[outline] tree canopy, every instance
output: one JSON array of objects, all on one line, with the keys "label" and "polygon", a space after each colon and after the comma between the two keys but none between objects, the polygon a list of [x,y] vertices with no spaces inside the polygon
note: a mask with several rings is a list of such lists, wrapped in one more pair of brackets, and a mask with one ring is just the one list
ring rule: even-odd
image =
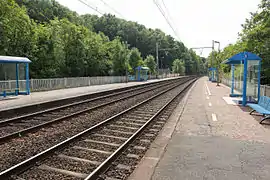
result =
[{"label": "tree canopy", "polygon": [[176,59],[173,61],[173,65],[172,68],[174,73],[177,73],[181,75],[184,75],[185,71],[185,63],[182,61],[178,59]]},{"label": "tree canopy", "polygon": [[[256,12],[251,13],[251,17],[242,25],[243,29],[239,34],[239,39],[235,44],[231,44],[224,48],[217,56],[219,61],[224,60],[230,57],[239,52],[248,51],[256,54],[262,58],[262,75],[261,84],[270,84],[270,0],[261,0],[261,1]],[[224,73],[228,73],[230,71],[230,67],[226,66],[223,66],[222,69]],[[208,57],[211,58],[211,55]]]},{"label": "tree canopy", "polygon": [[150,72],[150,73],[154,74],[156,71],[157,65],[153,56],[152,55],[148,55],[144,61],[144,64],[149,68]]},{"label": "tree canopy", "polygon": [[198,56],[192,51],[187,48],[183,43],[176,40],[171,36],[166,34],[158,29],[150,29],[138,23],[117,18],[114,15],[106,14],[100,17],[88,14],[80,16],[76,13],[61,5],[54,0],[6,0],[0,2],[0,55],[24,56],[30,58],[33,62],[30,66],[30,78],[72,77],[82,76],[115,75],[124,75],[127,69],[131,72],[134,67],[141,65],[148,65],[153,74],[155,71],[155,60],[153,57],[156,53],[156,44],[158,43],[160,49],[168,49],[164,51],[159,51],[160,67],[172,69],[172,64],[174,59],[182,59],[185,63],[186,74],[198,74],[206,70],[202,64],[202,58]]}]

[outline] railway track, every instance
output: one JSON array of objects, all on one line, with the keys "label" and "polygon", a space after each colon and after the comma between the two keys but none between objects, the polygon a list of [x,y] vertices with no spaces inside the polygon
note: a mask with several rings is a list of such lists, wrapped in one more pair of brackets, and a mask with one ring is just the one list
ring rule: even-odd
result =
[{"label": "railway track", "polygon": [[149,86],[149,85],[132,89],[125,90],[123,91],[105,95],[90,99],[80,101],[65,105],[27,114],[20,116],[7,119],[0,121],[0,144],[8,140],[13,138],[20,137],[30,132],[32,132],[44,127],[52,125],[52,124],[60,122],[69,118],[77,116],[86,112],[88,112],[120,101],[126,99],[154,90],[158,88],[161,88],[173,83],[176,83],[182,79],[180,79],[173,81],[163,82]]},{"label": "railway track", "polygon": [[40,104],[35,104],[22,107],[8,110],[3,110],[5,111],[0,110],[0,121],[6,120],[7,119],[11,119],[16,117],[41,111],[49,109],[56,107],[58,107],[73,103],[91,99],[102,96],[109,95],[114,93],[127,91],[133,89],[137,89],[150,87],[154,85],[157,85],[163,83],[167,83],[175,81],[177,78],[175,79],[170,79],[162,81],[151,82],[151,83],[142,84],[114,89],[98,92],[91,93],[73,97],[56,100],[47,102],[44,102]]},{"label": "railway track", "polygon": [[[0,173],[0,178],[13,179],[98,179],[103,172],[106,171],[109,166],[145,129],[164,109],[188,87],[195,81],[190,79],[188,82],[183,82],[173,85],[168,89],[163,90],[154,96],[101,122],[50,148]],[[120,169],[125,169],[129,168],[128,165],[123,164],[119,164],[116,166]],[[138,150],[146,148],[142,146],[135,146],[134,148]],[[128,154],[129,158],[135,158],[136,154]],[[154,135],[150,133],[145,135],[150,137]],[[109,179],[110,177],[103,176],[102,179]],[[157,125],[155,126],[159,129],[162,125]],[[153,132],[157,132],[157,129],[152,129]]]}]

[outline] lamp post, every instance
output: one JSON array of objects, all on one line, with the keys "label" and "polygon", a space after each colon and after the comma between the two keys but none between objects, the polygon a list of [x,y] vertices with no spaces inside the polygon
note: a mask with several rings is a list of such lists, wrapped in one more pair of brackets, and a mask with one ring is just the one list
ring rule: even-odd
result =
[{"label": "lamp post", "polygon": [[[217,86],[219,86],[219,68],[220,64],[218,59],[217,58],[216,56],[217,70]],[[218,44],[218,53],[220,53],[220,42],[218,41],[213,40],[213,44],[216,44],[214,43]]]},{"label": "lamp post", "polygon": [[[126,59],[126,63],[125,61],[126,65],[126,83],[128,83],[128,71],[129,59],[127,51],[125,52],[127,53],[125,57]],[[129,45],[126,40],[125,42],[126,47],[128,50]]]}]

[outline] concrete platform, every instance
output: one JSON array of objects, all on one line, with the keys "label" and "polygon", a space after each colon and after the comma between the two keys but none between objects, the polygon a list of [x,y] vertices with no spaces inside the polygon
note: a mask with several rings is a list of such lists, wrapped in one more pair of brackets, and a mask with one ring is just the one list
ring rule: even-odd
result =
[{"label": "concrete platform", "polygon": [[[169,120],[169,126],[166,124],[165,128],[155,141],[140,163],[138,167],[131,176],[130,180],[152,179],[153,180],[219,180],[270,180],[270,125],[259,125],[260,116],[253,116],[249,115],[249,109],[231,104],[227,104],[223,97],[229,97],[230,89],[222,84],[219,88],[215,83],[208,82],[206,78],[201,78],[190,92],[185,101],[181,103],[185,105],[181,110],[180,105],[174,113],[173,118]],[[171,131],[172,127],[174,131],[172,135]],[[167,142],[163,141],[167,138]],[[180,115],[177,118],[176,114]]]},{"label": "concrete platform", "polygon": [[160,79],[150,80],[142,82],[117,83],[111,84],[100,85],[88,86],[84,87],[72,88],[56,90],[40,92],[34,92],[27,96],[11,96],[4,99],[0,99],[0,111],[2,111],[10,109],[17,108],[30,105],[43,103],[46,102],[74,97],[99,92],[111,90],[121,88],[129,87],[137,85],[150,83],[170,79],[174,79],[172,78],[168,78],[164,79]]}]

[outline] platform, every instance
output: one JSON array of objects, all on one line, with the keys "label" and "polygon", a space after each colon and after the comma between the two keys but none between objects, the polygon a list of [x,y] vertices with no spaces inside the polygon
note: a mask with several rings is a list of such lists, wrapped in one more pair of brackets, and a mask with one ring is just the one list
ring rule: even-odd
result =
[{"label": "platform", "polygon": [[56,90],[39,92],[34,92],[27,96],[11,96],[4,99],[0,99],[0,111],[26,106],[30,105],[43,103],[55,100],[57,100],[75,97],[93,93],[106,91],[121,88],[129,87],[137,85],[150,83],[170,79],[177,78],[179,77],[174,77],[172,78],[160,79],[156,79],[140,82],[117,83],[112,84],[98,85],[88,86],[84,87],[72,88]]},{"label": "platform", "polygon": [[179,105],[171,118],[150,148],[129,179],[130,180],[148,179],[157,180],[228,180],[270,180],[270,125],[260,125],[258,120],[262,117],[249,115],[249,109],[234,104],[227,103],[223,97],[228,97],[230,93],[230,89],[224,85],[217,87],[215,83],[210,83],[205,77],[198,80],[187,96],[185,101],[182,102],[182,106]]}]

